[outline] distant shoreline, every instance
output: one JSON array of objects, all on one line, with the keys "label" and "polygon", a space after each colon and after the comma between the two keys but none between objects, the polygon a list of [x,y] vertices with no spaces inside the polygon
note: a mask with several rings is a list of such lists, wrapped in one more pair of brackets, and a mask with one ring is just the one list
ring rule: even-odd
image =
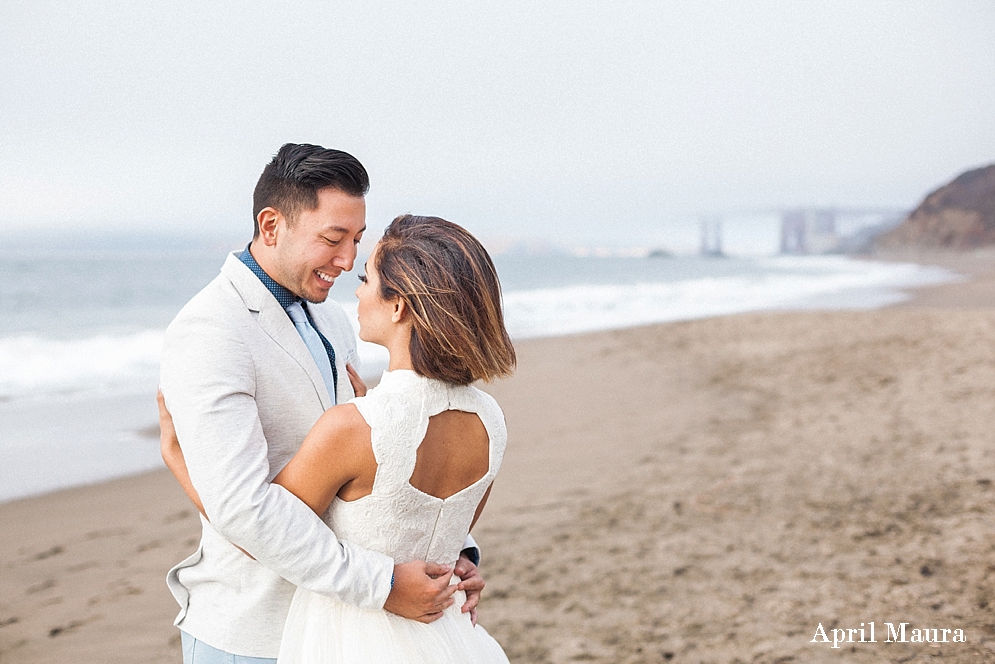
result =
[{"label": "distant shoreline", "polygon": [[921,265],[936,266],[964,276],[965,280],[952,283],[923,286],[907,290],[912,298],[895,306],[926,308],[954,309],[995,308],[995,247],[970,252],[904,252],[886,253],[867,256],[867,260],[903,262],[913,262]]}]

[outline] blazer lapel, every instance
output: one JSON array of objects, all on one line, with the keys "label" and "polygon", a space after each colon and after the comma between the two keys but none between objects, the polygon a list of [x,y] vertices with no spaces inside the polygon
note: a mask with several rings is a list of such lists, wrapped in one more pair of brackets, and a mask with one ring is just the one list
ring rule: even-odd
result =
[{"label": "blazer lapel", "polygon": [[257,314],[256,319],[262,329],[286,352],[300,365],[311,381],[323,408],[327,409],[333,405],[324,381],[307,347],[287,314],[262,282],[232,253],[223,265],[222,270],[242,297],[247,308]]},{"label": "blazer lapel", "polygon": [[[350,349],[351,344],[343,342],[342,336],[343,331],[337,327],[328,325],[324,316],[317,311],[321,306],[316,307],[309,305],[315,327],[330,343],[335,352],[335,361],[337,376],[336,390],[339,404],[344,403],[354,397],[355,393],[351,384],[346,367],[350,363],[355,365],[357,360],[356,353]],[[348,333],[353,334],[350,326]]]}]

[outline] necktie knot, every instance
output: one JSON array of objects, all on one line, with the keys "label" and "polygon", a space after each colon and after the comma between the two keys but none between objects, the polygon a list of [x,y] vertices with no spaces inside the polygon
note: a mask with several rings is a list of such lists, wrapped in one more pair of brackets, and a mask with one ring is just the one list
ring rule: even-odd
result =
[{"label": "necktie knot", "polygon": [[300,302],[301,301],[296,301],[287,307],[286,311],[291,319],[295,326],[302,325],[310,325],[306,315]]}]

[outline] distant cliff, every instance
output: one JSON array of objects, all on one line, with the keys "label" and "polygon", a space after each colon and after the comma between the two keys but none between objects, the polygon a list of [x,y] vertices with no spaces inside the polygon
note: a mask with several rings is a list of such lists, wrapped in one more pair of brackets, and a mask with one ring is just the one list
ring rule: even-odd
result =
[{"label": "distant cliff", "polygon": [[923,249],[947,249],[962,250],[995,244],[995,164],[963,173],[951,182],[931,193],[924,200],[901,224],[878,237],[874,244],[880,250]]}]

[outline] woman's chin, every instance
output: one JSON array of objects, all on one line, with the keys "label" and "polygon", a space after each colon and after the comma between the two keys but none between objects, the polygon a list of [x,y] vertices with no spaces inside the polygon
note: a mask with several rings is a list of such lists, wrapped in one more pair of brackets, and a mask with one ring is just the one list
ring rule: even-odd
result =
[{"label": "woman's chin", "polygon": [[384,343],[378,339],[372,338],[368,336],[363,333],[361,328],[357,336],[361,341],[383,347],[386,347]]}]

